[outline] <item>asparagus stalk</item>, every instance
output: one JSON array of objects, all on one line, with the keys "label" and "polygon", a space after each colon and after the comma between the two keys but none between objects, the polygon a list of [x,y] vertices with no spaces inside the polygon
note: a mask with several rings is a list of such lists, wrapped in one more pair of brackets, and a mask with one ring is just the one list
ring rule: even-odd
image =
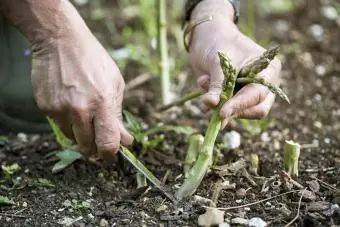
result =
[{"label": "asparagus stalk", "polygon": [[[290,102],[286,94],[280,88],[265,80],[264,78],[256,77],[258,74],[266,68],[279,52],[279,45],[269,49],[265,52],[258,58],[241,69],[238,75],[236,80],[236,84],[243,84],[258,83],[263,85],[269,88],[271,92],[277,95],[289,103]],[[162,107],[158,108],[158,111],[164,111],[174,106],[179,106],[190,100],[200,97],[203,93],[200,91],[195,91],[187,95],[182,98]]]},{"label": "asparagus stalk", "polygon": [[284,167],[286,172],[292,177],[297,177],[298,175],[298,163],[300,152],[300,144],[294,142],[290,140],[285,142],[284,151]]},{"label": "asparagus stalk", "polygon": [[176,199],[181,199],[194,193],[201,182],[206,172],[209,168],[212,163],[213,150],[216,139],[221,127],[220,110],[224,103],[232,97],[235,85],[236,79],[236,71],[228,57],[222,53],[218,52],[221,67],[225,76],[223,84],[223,90],[220,96],[220,101],[218,105],[215,109],[212,117],[209,123],[208,128],[206,132],[201,151],[200,152],[197,161],[191,170],[191,176],[187,179],[185,181],[175,195]]},{"label": "asparagus stalk", "polygon": [[199,154],[201,148],[204,140],[204,137],[200,134],[194,134],[189,137],[189,145],[187,153],[184,164],[184,174],[185,178],[189,178],[191,169],[195,163]]},{"label": "asparagus stalk", "polygon": [[250,166],[249,171],[253,174],[257,176],[258,176],[259,160],[259,158],[257,154],[252,154],[250,157]]},{"label": "asparagus stalk", "polygon": [[169,62],[168,55],[167,34],[166,13],[166,0],[157,0],[158,6],[158,47],[160,59],[161,88],[162,100],[162,104],[165,105],[169,103],[170,101],[170,79]]}]

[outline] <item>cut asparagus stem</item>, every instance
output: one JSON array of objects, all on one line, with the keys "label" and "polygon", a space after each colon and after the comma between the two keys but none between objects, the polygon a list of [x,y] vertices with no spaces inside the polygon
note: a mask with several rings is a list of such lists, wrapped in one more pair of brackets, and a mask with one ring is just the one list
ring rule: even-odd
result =
[{"label": "cut asparagus stem", "polygon": [[207,170],[208,170],[212,163],[213,150],[217,135],[221,128],[220,110],[224,103],[232,97],[235,85],[236,79],[236,71],[231,62],[229,58],[222,53],[218,51],[218,55],[220,59],[220,64],[224,74],[223,91],[220,97],[220,101],[214,112],[207,129],[202,147],[197,161],[191,170],[191,174],[190,178],[186,179],[180,188],[176,193],[175,196],[177,199],[181,199],[194,193],[201,182]]},{"label": "cut asparagus stem", "polygon": [[146,178],[141,172],[137,172],[136,174],[137,188],[147,187],[145,186],[147,186],[147,182]]},{"label": "cut asparagus stem", "polygon": [[300,144],[296,143],[292,141],[287,141],[285,142],[284,151],[284,167],[286,172],[292,177],[297,177],[298,175],[298,163],[300,152]]},{"label": "cut asparagus stem", "polygon": [[189,178],[190,174],[190,171],[196,161],[203,143],[204,139],[204,137],[200,134],[194,134],[189,137],[189,145],[187,153],[184,164],[184,169],[183,167],[185,179],[186,178]]},{"label": "cut asparagus stem", "polygon": [[249,171],[256,176],[258,176],[259,162],[259,158],[257,154],[251,154],[250,159],[250,164]]}]

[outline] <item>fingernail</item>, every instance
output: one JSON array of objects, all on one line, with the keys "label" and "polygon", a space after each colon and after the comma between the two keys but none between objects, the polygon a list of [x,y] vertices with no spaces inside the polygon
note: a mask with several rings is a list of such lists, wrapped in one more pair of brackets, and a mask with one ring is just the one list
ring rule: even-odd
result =
[{"label": "fingernail", "polygon": [[222,122],[221,126],[221,130],[223,130],[225,128],[229,121],[228,119],[224,119]]}]

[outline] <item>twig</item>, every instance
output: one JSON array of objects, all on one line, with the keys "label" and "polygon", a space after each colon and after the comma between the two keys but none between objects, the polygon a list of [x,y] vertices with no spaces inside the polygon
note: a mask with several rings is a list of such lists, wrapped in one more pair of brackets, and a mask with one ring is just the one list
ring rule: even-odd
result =
[{"label": "twig", "polygon": [[300,170],[300,172],[307,173],[314,173],[325,172],[329,172],[333,171],[338,167],[326,167],[328,168],[318,169],[313,169],[309,168],[311,169]]},{"label": "twig", "polygon": [[247,207],[261,203],[277,198],[282,196],[296,192],[302,191],[300,190],[291,190],[293,191],[289,191],[275,196],[272,196],[272,197],[261,200],[255,202],[242,205],[232,207],[222,208],[217,208],[217,209],[225,211],[230,210],[242,208]]},{"label": "twig", "polygon": [[246,178],[248,181],[253,187],[257,187],[257,184],[252,178],[246,169],[242,169],[242,176]]},{"label": "twig", "polygon": [[304,194],[307,188],[305,188],[302,192],[299,200],[297,213],[295,217],[287,224],[283,227],[287,227],[294,223],[298,218],[300,213],[301,202]]},{"label": "twig", "polygon": [[29,217],[27,216],[14,214],[4,213],[0,212],[0,216],[9,217],[25,218]]},{"label": "twig", "polygon": [[337,192],[340,192],[340,190],[333,186],[325,182],[320,179],[319,179],[316,177],[312,176],[311,178],[316,180],[320,182],[323,186],[328,188]]},{"label": "twig", "polygon": [[199,91],[195,91],[190,93],[189,94],[184,96],[184,97],[169,104],[161,107],[156,110],[159,111],[164,111],[171,108],[175,106],[180,106],[184,104],[184,103],[188,101],[196,98],[202,95],[203,94]]},{"label": "twig", "polygon": [[148,73],[144,73],[137,76],[137,77],[128,82],[127,83],[125,87],[125,91],[129,91],[136,87],[137,87],[148,81],[153,78],[155,77]]},{"label": "twig", "polygon": [[211,201],[210,206],[216,206],[216,205],[218,201],[219,196],[222,189],[222,181],[220,178],[215,184],[213,194],[211,199],[212,203]]}]

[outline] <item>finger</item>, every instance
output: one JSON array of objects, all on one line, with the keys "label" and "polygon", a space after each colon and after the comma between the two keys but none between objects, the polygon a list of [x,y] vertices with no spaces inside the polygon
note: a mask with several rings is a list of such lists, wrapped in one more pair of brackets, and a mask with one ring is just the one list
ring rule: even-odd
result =
[{"label": "finger", "polygon": [[209,84],[210,80],[209,79],[209,75],[203,75],[199,77],[197,81],[200,88],[203,92],[208,92],[209,88]]},{"label": "finger", "polygon": [[127,130],[121,121],[119,122],[120,134],[120,138],[121,136],[120,143],[124,146],[128,146],[132,144],[134,140],[134,138]]},{"label": "finger", "polygon": [[64,135],[68,138],[72,140],[75,140],[74,133],[73,135],[72,127],[71,123],[70,123],[67,121],[55,120],[55,122]]},{"label": "finger", "polygon": [[225,103],[220,112],[220,114],[221,118],[228,122],[232,116],[236,116],[241,112],[254,106],[264,101],[264,100],[267,96],[269,92],[268,88],[262,85],[258,84],[249,84],[241,89],[237,94],[228,101]]},{"label": "finger", "polygon": [[117,91],[118,89],[118,94],[114,96],[114,103],[116,104],[115,115],[117,116],[117,120],[119,125],[120,137],[120,142],[123,146],[127,146],[132,144],[134,139],[133,137],[128,131],[125,127],[123,123],[122,107],[123,103],[124,85],[124,83],[121,83],[119,87],[118,85]]},{"label": "finger", "polygon": [[119,148],[120,144],[120,135],[119,124],[117,119],[112,109],[113,104],[108,105],[104,105],[99,108],[94,118],[94,122],[95,142],[98,153],[106,157],[108,156],[112,156],[116,154]]},{"label": "finger", "polygon": [[96,148],[94,140],[94,129],[92,119],[89,113],[83,113],[76,116],[74,123],[72,126],[72,128],[75,138],[75,139],[79,147],[80,152],[86,155],[94,154],[96,152]]},{"label": "finger", "polygon": [[273,93],[269,93],[265,100],[259,104],[245,110],[239,113],[238,118],[251,119],[261,119],[267,116],[269,112],[271,107],[273,104],[275,100],[275,96]]},{"label": "finger", "polygon": [[[206,105],[211,106],[215,106],[219,103],[221,91],[222,91],[222,85],[224,77],[223,73],[218,60],[216,60],[210,70],[209,74],[209,86],[208,91],[203,97],[203,101]],[[217,54],[216,57],[217,59]]]}]

